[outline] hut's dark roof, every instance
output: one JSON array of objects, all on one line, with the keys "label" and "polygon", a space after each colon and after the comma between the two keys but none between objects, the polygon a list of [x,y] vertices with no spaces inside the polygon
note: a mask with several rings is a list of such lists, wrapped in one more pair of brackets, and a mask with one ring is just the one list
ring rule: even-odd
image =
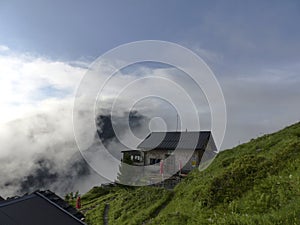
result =
[{"label": "hut's dark roof", "polygon": [[141,151],[139,150],[124,150],[120,152],[123,153],[128,153],[135,154],[139,155]]},{"label": "hut's dark roof", "polygon": [[29,195],[25,195],[21,197],[8,200],[0,202],[0,224],[11,225],[54,225],[81,225],[85,224],[80,219],[83,215],[70,206],[59,197],[50,191],[45,191],[41,192],[37,191]]},{"label": "hut's dark roof", "polygon": [[156,149],[163,150],[188,149],[197,150],[204,150],[208,142],[211,135],[211,131],[187,131],[185,132],[153,132],[148,135],[138,146],[139,149],[146,150],[152,150]]}]

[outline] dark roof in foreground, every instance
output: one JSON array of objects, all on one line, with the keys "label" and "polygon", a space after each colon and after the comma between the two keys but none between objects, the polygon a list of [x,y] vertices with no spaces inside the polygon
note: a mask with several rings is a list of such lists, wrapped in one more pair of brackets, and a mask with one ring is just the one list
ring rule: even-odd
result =
[{"label": "dark roof in foreground", "polygon": [[8,200],[0,202],[0,224],[7,225],[70,225],[81,225],[85,224],[79,219],[84,216],[76,210],[70,206],[59,197],[50,191],[38,191],[29,195],[25,195],[21,197]]},{"label": "dark roof in foreground", "polygon": [[137,147],[143,150],[151,150],[155,149],[164,150],[187,149],[198,150],[204,150],[208,142],[211,135],[211,131],[187,131],[183,132],[153,132],[148,135]]}]

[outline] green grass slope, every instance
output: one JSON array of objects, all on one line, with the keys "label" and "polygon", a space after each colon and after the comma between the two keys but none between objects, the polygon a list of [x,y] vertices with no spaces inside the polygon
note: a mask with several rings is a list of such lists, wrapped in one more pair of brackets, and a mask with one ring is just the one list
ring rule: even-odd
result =
[{"label": "green grass slope", "polygon": [[161,188],[145,187],[136,188],[126,187],[113,187],[109,188],[95,187],[82,197],[82,211],[86,217],[86,222],[91,225],[102,225],[103,223],[104,210],[106,205],[109,204],[108,218],[109,224],[142,224],[147,222],[151,218],[156,216],[160,209],[172,199],[173,192]]},{"label": "green grass slope", "polygon": [[266,135],[231,149],[221,152],[207,169],[201,173],[197,169],[191,173],[172,191],[149,187],[132,188],[116,187],[109,189],[95,188],[82,197],[83,208],[88,224],[103,224],[103,216],[105,204],[109,204],[108,219],[109,224],[165,224],[169,225],[198,224],[300,224],[300,122],[273,134]]}]

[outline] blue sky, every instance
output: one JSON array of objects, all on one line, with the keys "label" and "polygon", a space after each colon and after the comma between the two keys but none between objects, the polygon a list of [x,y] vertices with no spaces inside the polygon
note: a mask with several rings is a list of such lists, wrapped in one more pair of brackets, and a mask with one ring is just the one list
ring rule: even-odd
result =
[{"label": "blue sky", "polygon": [[300,32],[296,22],[300,20],[300,1],[188,1],[76,1],[32,1],[0,1],[0,28],[1,32],[0,43],[18,51],[32,52],[56,59],[71,60],[88,57],[96,57],[110,49],[124,43],[146,39],[157,39],[177,42],[191,48],[198,47],[222,54],[227,63],[239,63],[248,65],[254,64],[276,63],[284,61],[299,60],[299,47]]},{"label": "blue sky", "polygon": [[[205,59],[216,75],[224,92],[228,113],[228,129],[230,134],[226,146],[232,146],[240,140],[245,141],[262,133],[273,131],[298,120],[298,113],[300,54],[300,1],[294,1],[103,1],[41,1],[35,0],[23,1],[5,0],[0,3],[0,50],[3,61],[1,65],[11,65],[11,67],[2,69],[2,81],[6,89],[2,88],[3,96],[14,96],[5,100],[5,105],[23,105],[29,108],[32,101],[54,98],[69,97],[79,80],[68,75],[68,71],[79,74],[83,72],[72,65],[89,63],[105,52],[119,45],[133,41],[154,39],[174,42],[189,48]],[[20,110],[13,109],[7,110],[6,115],[11,115]]]}]

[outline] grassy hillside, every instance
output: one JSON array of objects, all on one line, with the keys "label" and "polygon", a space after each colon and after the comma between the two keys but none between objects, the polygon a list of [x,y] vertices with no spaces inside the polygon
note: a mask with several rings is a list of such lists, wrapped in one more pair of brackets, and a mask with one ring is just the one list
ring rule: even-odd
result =
[{"label": "grassy hillside", "polygon": [[172,191],[150,187],[131,188],[117,187],[106,189],[98,187],[93,189],[82,197],[83,211],[86,216],[88,225],[103,224],[103,213],[107,207],[108,224],[166,224],[170,225],[197,224],[300,224],[300,122],[274,134],[266,135],[234,148],[220,153],[208,169],[202,172],[195,170]]}]

